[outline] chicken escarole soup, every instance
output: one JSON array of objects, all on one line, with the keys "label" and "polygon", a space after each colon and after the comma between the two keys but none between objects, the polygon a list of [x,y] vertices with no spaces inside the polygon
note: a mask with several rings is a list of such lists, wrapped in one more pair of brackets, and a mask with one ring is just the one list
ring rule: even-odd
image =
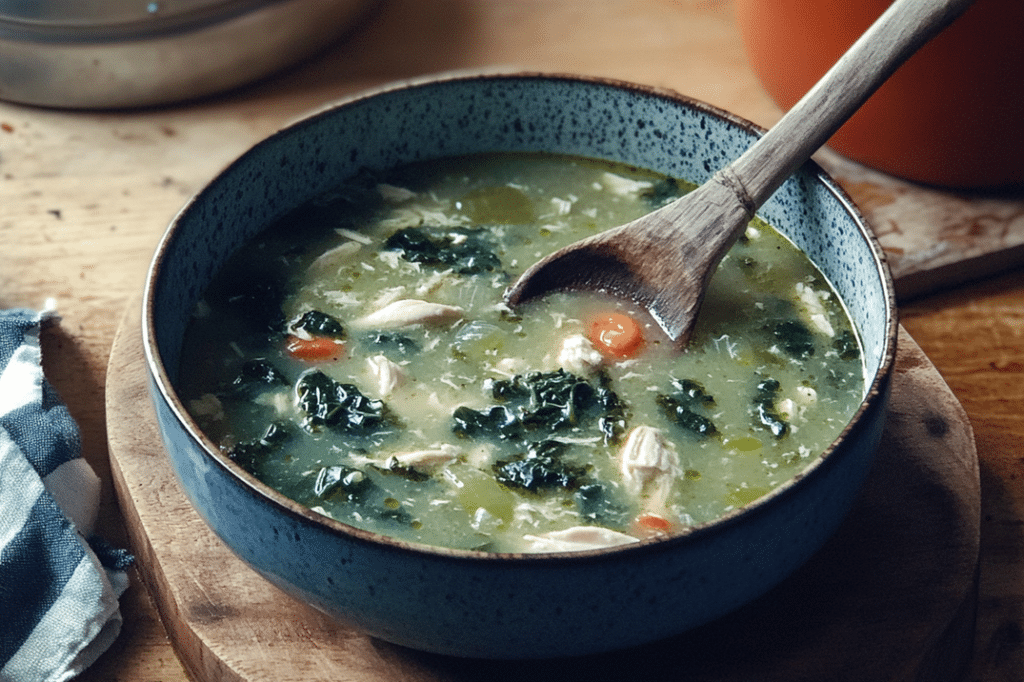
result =
[{"label": "chicken escarole soup", "polygon": [[688,349],[675,352],[655,324],[625,303],[595,295],[555,294],[511,310],[501,300],[507,285],[537,258],[587,235],[628,221],[680,195],[693,185],[630,167],[558,155],[504,154],[455,158],[401,167],[385,174],[363,173],[289,215],[231,258],[196,307],[186,338],[178,390],[193,418],[226,455],[268,485],[303,505],[346,524],[410,541],[453,548],[498,552],[551,552],[611,546],[676,532],[753,501],[799,472],[836,438],[862,400],[864,377],[857,338],[838,296],[806,256],[768,225],[755,220],[720,265]]}]

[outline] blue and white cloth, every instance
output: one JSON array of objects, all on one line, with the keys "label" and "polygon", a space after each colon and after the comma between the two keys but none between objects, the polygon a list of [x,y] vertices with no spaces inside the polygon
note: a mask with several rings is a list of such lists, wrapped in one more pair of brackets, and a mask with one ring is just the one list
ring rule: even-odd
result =
[{"label": "blue and white cloth", "polygon": [[100,480],[82,456],[78,426],[43,375],[39,334],[43,324],[57,319],[52,311],[0,310],[0,682],[52,682],[71,679],[95,661],[118,636],[122,622],[118,600],[128,585],[127,569],[132,557],[93,536],[99,506]]}]

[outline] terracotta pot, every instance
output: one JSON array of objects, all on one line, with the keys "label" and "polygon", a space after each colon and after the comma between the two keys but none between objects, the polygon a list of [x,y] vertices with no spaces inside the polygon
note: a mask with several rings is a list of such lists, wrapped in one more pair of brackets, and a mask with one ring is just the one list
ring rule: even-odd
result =
[{"label": "terracotta pot", "polygon": [[[833,149],[859,162],[897,176],[924,183],[959,188],[1024,187],[1024,3],[1019,0],[979,0],[959,20],[909,60],[828,143]],[[882,12],[891,0],[735,0],[738,20],[751,65],[772,98],[784,109],[793,105]]]}]

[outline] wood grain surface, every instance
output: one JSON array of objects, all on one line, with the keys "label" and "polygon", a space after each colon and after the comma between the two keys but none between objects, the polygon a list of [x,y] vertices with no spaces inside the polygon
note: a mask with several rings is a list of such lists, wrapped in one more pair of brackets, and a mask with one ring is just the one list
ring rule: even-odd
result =
[{"label": "wood grain surface", "polygon": [[[0,104],[0,306],[40,307],[52,296],[64,320],[43,334],[44,367],[82,429],[84,454],[104,479],[102,530],[113,540],[126,542],[125,522],[114,497],[108,457],[104,399],[110,348],[127,303],[139,291],[148,262],[160,234],[181,205],[228,161],[305,110],[381,82],[453,69],[516,65],[526,68],[612,77],[675,89],[769,127],[780,115],[748,68],[729,0],[596,0],[587,4],[564,0],[437,0],[387,0],[375,15],[335,47],[298,68],[227,95],[175,107],[124,112],[70,112]],[[902,321],[964,406],[975,432],[982,484],[980,593],[975,648],[969,680],[1024,680],[1024,464],[1024,231],[1024,194],[978,195],[922,188],[851,166],[839,170],[840,181],[870,219],[903,286]],[[81,679],[180,682],[187,678],[141,580],[137,574],[121,602],[126,624],[118,641]],[[933,199],[923,205],[915,203],[923,194]]]},{"label": "wood grain surface", "polygon": [[632,679],[738,682],[766,675],[774,680],[828,679],[867,682],[890,680],[956,680],[971,660],[980,538],[980,484],[973,435],[965,413],[922,351],[905,332],[901,336],[890,412],[878,458],[861,497],[837,534],[811,561],[778,587],[743,609],[692,633],[623,652],[565,660],[512,662],[474,661],[423,654],[368,638],[293,600],[255,574],[218,540],[189,504],[164,453],[148,398],[138,307],[129,307],[111,352],[106,404],[112,475],[138,566],[188,673],[202,682],[272,682],[330,680],[452,682]]}]

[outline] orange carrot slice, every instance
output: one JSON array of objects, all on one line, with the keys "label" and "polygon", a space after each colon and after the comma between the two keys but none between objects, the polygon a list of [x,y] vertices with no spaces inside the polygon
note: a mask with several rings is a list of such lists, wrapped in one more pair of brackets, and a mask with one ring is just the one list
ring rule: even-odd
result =
[{"label": "orange carrot slice", "polygon": [[637,524],[641,527],[660,532],[667,532],[671,530],[673,526],[671,521],[660,515],[650,512],[646,512],[639,515],[636,520]]},{"label": "orange carrot slice", "polygon": [[617,312],[608,312],[598,316],[591,321],[589,338],[592,344],[604,355],[615,358],[628,358],[637,355],[646,343],[641,326],[636,320],[625,314]]},{"label": "orange carrot slice", "polygon": [[288,335],[286,343],[286,350],[294,358],[307,362],[323,362],[336,361],[344,355],[345,347],[343,342],[329,337],[313,337],[309,339],[305,339],[292,335]]}]

